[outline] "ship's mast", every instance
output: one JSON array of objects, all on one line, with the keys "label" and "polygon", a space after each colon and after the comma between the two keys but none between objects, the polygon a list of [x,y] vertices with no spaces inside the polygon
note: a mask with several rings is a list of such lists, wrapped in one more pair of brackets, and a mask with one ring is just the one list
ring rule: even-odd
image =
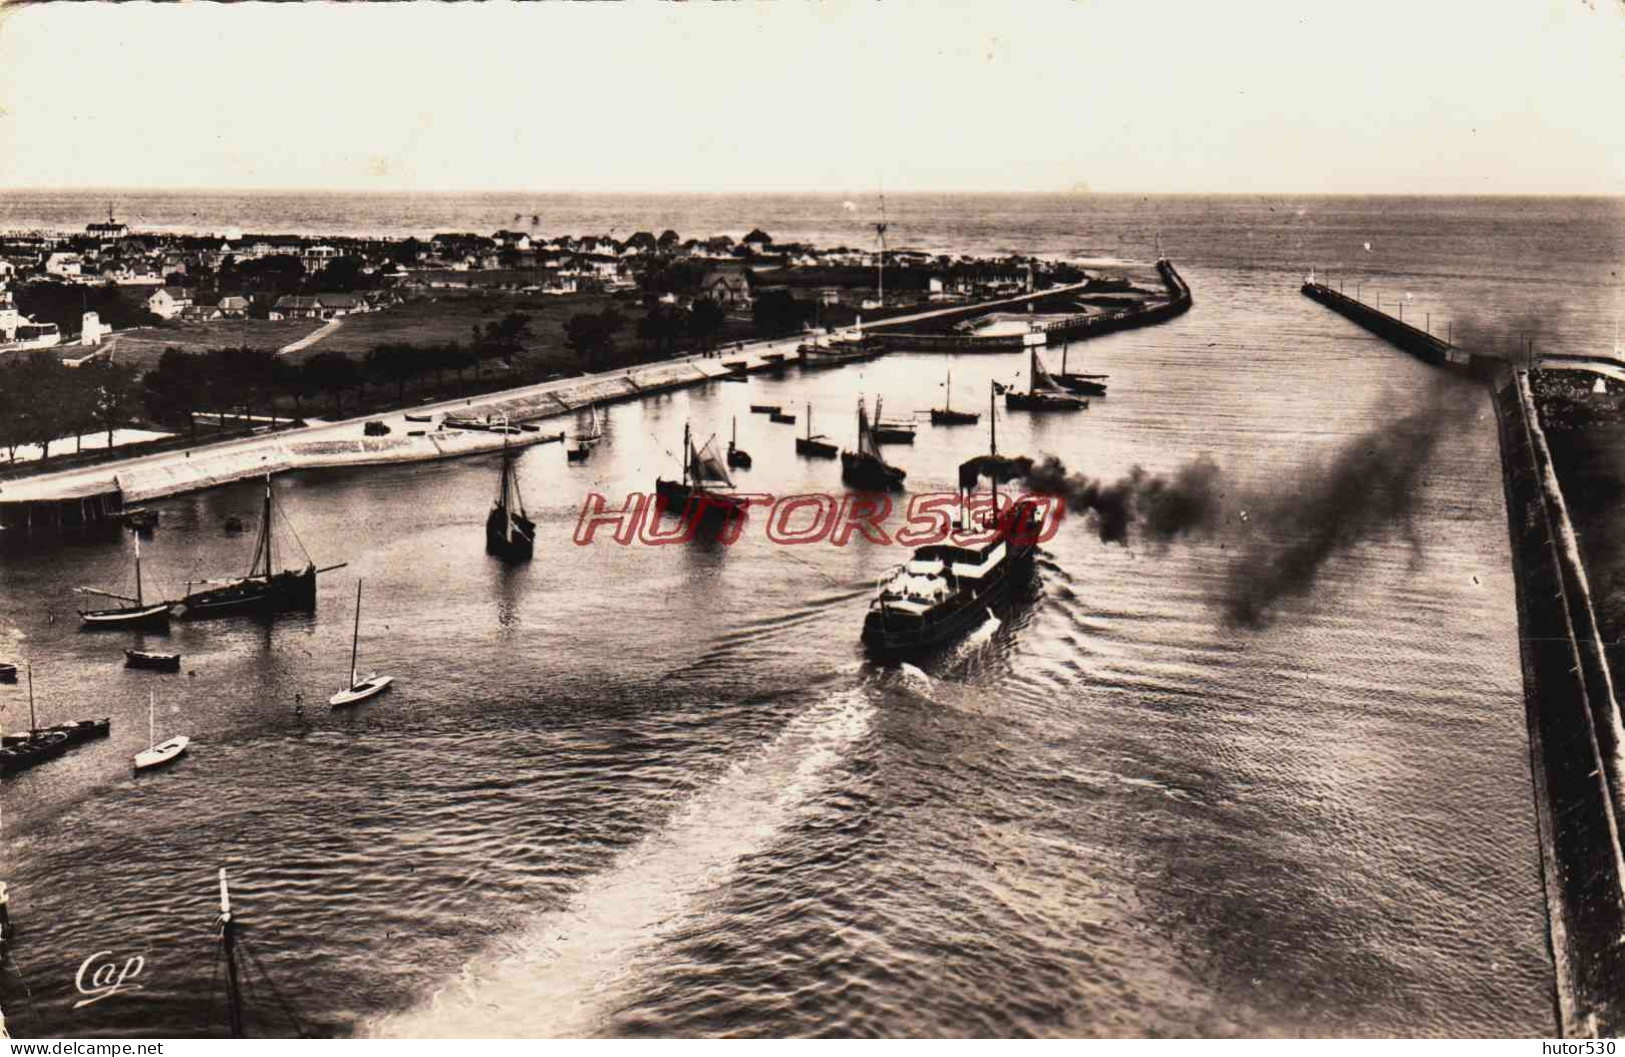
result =
[{"label": "ship's mast", "polygon": [[691,441],[691,436],[689,423],[685,421],[685,427],[683,447],[683,484],[686,488],[690,483],[690,476],[693,453]]},{"label": "ship's mast", "polygon": [[993,517],[997,519],[998,509],[998,492],[997,488],[998,480],[998,457],[996,441],[996,394],[990,389],[990,468],[991,492],[993,500]]},{"label": "ship's mast", "polygon": [[232,1038],[243,1038],[243,1028],[241,995],[236,957],[235,923],[231,911],[226,869],[222,867],[219,871],[220,919],[222,952],[226,965],[226,984],[229,1027]]},{"label": "ship's mast", "polygon": [[877,263],[877,299],[882,309],[884,308],[884,297],[883,274],[886,248],[885,241],[885,236],[888,226],[885,217],[884,195],[882,191],[879,198],[880,204],[881,220],[874,225],[877,235],[879,246],[879,253]]},{"label": "ship's mast", "polygon": [[37,729],[37,721],[35,715],[35,706],[32,675],[31,661],[27,667],[27,674],[29,698],[30,726],[31,732]]},{"label": "ship's mast", "polygon": [[[358,577],[355,622],[352,646],[352,660],[350,686],[353,690],[356,684],[359,635],[359,623],[361,607],[361,600],[362,582]],[[511,538],[511,517],[509,523],[510,540]]]},{"label": "ship's mast", "polygon": [[141,571],[140,540],[140,535],[138,531],[135,536],[135,574],[137,595],[135,600],[139,608],[144,605],[143,597]]}]

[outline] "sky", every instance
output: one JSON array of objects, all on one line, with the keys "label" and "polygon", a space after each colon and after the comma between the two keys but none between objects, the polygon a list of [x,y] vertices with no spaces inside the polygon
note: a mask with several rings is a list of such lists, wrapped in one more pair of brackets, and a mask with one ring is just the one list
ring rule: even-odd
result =
[{"label": "sky", "polygon": [[1625,194],[1625,0],[1365,0],[1331,5],[1302,0],[957,3],[908,0],[650,3],[618,4],[40,4],[0,7],[0,187],[722,192],[829,191],[1066,191],[1169,193]]}]

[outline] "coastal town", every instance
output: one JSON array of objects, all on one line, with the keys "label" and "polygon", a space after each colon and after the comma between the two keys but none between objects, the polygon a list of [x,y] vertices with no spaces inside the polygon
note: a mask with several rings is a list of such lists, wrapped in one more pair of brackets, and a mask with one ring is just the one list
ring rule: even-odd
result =
[{"label": "coastal town", "polygon": [[1083,318],[1131,311],[1156,293],[1119,276],[1093,275],[1066,261],[1017,256],[977,257],[886,247],[883,223],[871,248],[781,242],[762,229],[695,239],[670,229],[611,235],[542,235],[542,216],[515,216],[513,226],[485,235],[457,231],[397,239],[255,234],[232,228],[208,235],[139,230],[119,219],[110,204],[107,215],[76,232],[25,231],[0,233],[0,466],[106,457],[105,449],[193,444],[322,414],[330,418],[536,384],[601,371],[714,354],[755,341],[862,336],[863,323],[933,311],[945,322],[921,340],[950,341],[1030,324],[952,310],[1058,289],[1078,294],[1044,318]]}]

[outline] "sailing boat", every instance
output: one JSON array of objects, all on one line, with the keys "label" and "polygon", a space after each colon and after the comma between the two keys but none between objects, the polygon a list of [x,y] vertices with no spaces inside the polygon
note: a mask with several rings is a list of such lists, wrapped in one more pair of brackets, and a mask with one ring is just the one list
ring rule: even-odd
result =
[{"label": "sailing boat", "polygon": [[913,444],[918,426],[912,421],[904,421],[886,422],[882,416],[882,399],[877,397],[875,418],[871,426],[870,434],[877,444],[892,443],[902,443]]},{"label": "sailing boat", "polygon": [[796,438],[796,450],[798,454],[817,457],[834,458],[839,452],[837,446],[824,440],[821,434],[814,434],[812,430],[812,420],[810,401],[806,406],[807,424],[807,436]]},{"label": "sailing boat", "polygon": [[1107,392],[1106,380],[1109,376],[1101,374],[1071,374],[1066,370],[1069,341],[1063,345],[1063,356],[1060,374],[1055,376],[1055,381],[1062,387],[1072,392],[1092,396],[1104,396]]},{"label": "sailing boat", "polygon": [[246,577],[222,581],[195,581],[188,584],[189,589],[195,583],[213,585],[204,590],[189,593],[178,603],[177,615],[187,620],[246,613],[266,614],[295,610],[314,611],[316,604],[316,578],[318,574],[342,568],[346,562],[318,569],[306,554],[305,568],[275,571],[273,551],[273,514],[271,478],[268,473],[265,478],[264,506],[252,565]]},{"label": "sailing boat", "polygon": [[586,431],[577,433],[575,447],[566,450],[567,462],[584,462],[592,449],[603,438],[603,430],[600,425],[596,413],[595,405],[589,404],[588,410],[590,426]]},{"label": "sailing boat", "polygon": [[134,769],[137,773],[171,763],[185,752],[189,744],[189,738],[185,736],[174,736],[159,744],[156,739],[155,729],[155,695],[149,690],[149,749],[136,754],[134,758]]},{"label": "sailing boat", "polygon": [[691,502],[698,501],[701,508],[695,513],[700,517],[737,514],[745,510],[747,502],[732,492],[734,485],[722,458],[716,450],[714,436],[701,448],[695,447],[689,425],[685,422],[683,447],[685,455],[682,481],[671,481],[656,477],[656,495],[663,511],[686,511]]},{"label": "sailing boat", "polygon": [[498,496],[488,516],[486,526],[486,551],[508,561],[525,561],[533,557],[535,525],[526,515],[519,489],[514,463],[515,459],[509,447],[508,436],[504,432],[501,479]]},{"label": "sailing boat", "polygon": [[79,587],[76,592],[83,595],[95,595],[114,599],[128,604],[120,607],[95,610],[78,610],[85,629],[102,629],[132,627],[149,628],[167,627],[175,603],[169,602],[147,602],[143,596],[143,584],[141,572],[140,535],[135,534],[135,597],[131,598],[92,588]]},{"label": "sailing boat", "polygon": [[752,465],[752,459],[748,452],[737,447],[737,416],[734,416],[732,424],[732,434],[727,451],[727,462],[729,467],[734,468],[749,469]]},{"label": "sailing boat", "polygon": [[352,645],[352,661],[348,687],[330,696],[330,705],[337,707],[348,705],[373,697],[388,687],[393,681],[393,676],[382,676],[375,672],[369,672],[365,678],[358,678],[358,654],[362,583],[358,578],[354,634]]},{"label": "sailing boat", "polygon": [[106,737],[110,734],[110,718],[88,719],[41,728],[37,722],[30,664],[28,673],[29,730],[9,734],[0,729],[0,775],[7,775],[60,756],[70,747],[92,739]]},{"label": "sailing boat", "polygon": [[860,397],[858,402],[857,423],[858,436],[856,450],[840,452],[842,466],[842,480],[850,486],[864,490],[902,490],[905,471],[885,462],[881,455],[868,418],[864,400]]},{"label": "sailing boat", "polygon": [[952,378],[950,370],[945,383],[945,402],[943,408],[932,408],[930,412],[932,425],[943,425],[976,424],[979,420],[979,413],[951,410],[951,398]]},{"label": "sailing boat", "polygon": [[1058,386],[1045,368],[1039,356],[1037,343],[1030,346],[1030,389],[1025,392],[1005,390],[1006,406],[1012,410],[1044,411],[1086,409],[1089,405],[1088,399],[1067,394]]}]

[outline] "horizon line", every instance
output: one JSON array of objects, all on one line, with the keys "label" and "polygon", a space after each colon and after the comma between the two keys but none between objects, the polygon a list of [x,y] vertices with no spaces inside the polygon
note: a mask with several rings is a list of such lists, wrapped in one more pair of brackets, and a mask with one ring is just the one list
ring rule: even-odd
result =
[{"label": "horizon line", "polygon": [[[774,196],[852,198],[852,192],[823,190],[741,190],[731,191],[653,190],[502,189],[474,188],[394,189],[301,186],[295,187],[217,185],[119,186],[35,186],[0,187],[0,195],[23,193],[114,193],[137,194],[170,193],[214,193],[453,196],[458,195],[527,195],[591,197],[644,196],[696,197]],[[984,189],[948,188],[889,191],[893,197],[940,195],[999,195],[1012,196],[1176,198],[1180,197],[1453,198],[1625,198],[1625,191],[1266,191],[1144,191],[1044,189]]]}]

